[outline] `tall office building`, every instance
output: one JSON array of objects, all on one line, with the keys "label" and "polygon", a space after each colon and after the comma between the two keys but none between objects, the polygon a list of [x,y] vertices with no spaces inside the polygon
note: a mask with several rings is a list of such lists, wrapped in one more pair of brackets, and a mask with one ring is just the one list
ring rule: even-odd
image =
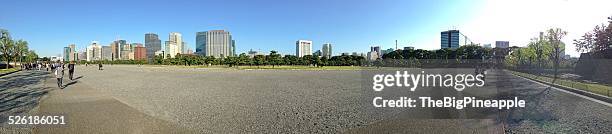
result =
[{"label": "tall office building", "polygon": [[95,61],[100,60],[102,59],[101,54],[102,54],[101,50],[101,47],[95,40],[91,45],[87,47],[87,59],[85,60],[90,61]]},{"label": "tall office building", "polygon": [[382,58],[382,55],[386,53],[383,53],[380,46],[371,46],[370,50],[371,48],[370,52],[375,52],[375,56],[377,56],[373,58],[375,59],[380,58]]},{"label": "tall office building", "polygon": [[187,43],[186,42],[182,42],[181,53],[182,54],[188,54],[188,52],[189,48]]},{"label": "tall office building", "polygon": [[70,48],[69,57],[68,56],[69,60],[70,61],[76,61],[77,57],[76,48],[75,44],[70,44],[69,47]]},{"label": "tall office building", "polygon": [[332,44],[330,43],[325,43],[324,45],[323,43],[322,50],[322,54],[321,56],[329,58],[332,56]]},{"label": "tall office building", "polygon": [[174,45],[175,43],[177,48],[176,53],[175,53],[171,53],[174,54],[179,53],[177,54],[182,54],[183,50],[182,50],[184,46],[183,43],[184,43],[182,39],[182,34],[181,34],[177,32],[171,32],[169,36],[169,41],[174,43]]},{"label": "tall office building", "polygon": [[146,33],[145,36],[145,45],[146,49],[147,59],[153,59],[154,55],[154,53],[161,50],[161,41],[158,36],[157,34],[151,33]]},{"label": "tall office building", "polygon": [[118,60],[118,51],[117,51],[119,48],[118,42],[117,41],[113,41],[110,45],[111,49],[111,60]]},{"label": "tall office building", "polygon": [[63,60],[65,61],[69,61],[70,53],[70,47],[64,47],[63,50]]},{"label": "tall office building", "polygon": [[231,40],[232,44],[231,42],[231,51],[233,56],[237,56],[236,51],[235,40]]},{"label": "tall office building", "polygon": [[[459,30],[447,30],[449,31],[445,31],[441,32],[441,49],[447,48],[454,49],[458,48],[462,45],[467,45],[468,43],[468,39],[465,35],[461,34]],[[471,43],[470,41],[469,43]]]},{"label": "tall office building", "polygon": [[125,60],[133,60],[133,56],[130,56],[130,55],[132,52],[132,44],[130,44],[126,42],[125,44],[121,45],[120,58],[120,59]]},{"label": "tall office building", "polygon": [[300,40],[296,41],[296,56],[298,57],[302,57],[306,55],[311,55],[312,53],[312,41],[306,40]]},{"label": "tall office building", "polygon": [[498,48],[508,48],[509,46],[509,41],[496,41],[495,43],[495,47]]},{"label": "tall office building", "polygon": [[111,46],[102,46],[101,50],[102,52],[101,54],[102,60],[113,60],[112,57],[112,51]]},{"label": "tall office building", "polygon": [[231,35],[229,31],[221,30],[211,30],[209,31],[201,32],[197,32],[196,35],[196,53],[201,55],[208,56],[220,57],[233,56],[235,55],[235,41],[233,40]]},{"label": "tall office building", "polygon": [[[167,55],[170,55],[170,58],[174,58],[177,54],[182,54],[183,45],[182,36],[180,33],[175,32],[171,32],[169,35],[169,40],[165,42],[165,52],[163,52]],[[166,58],[168,58],[167,56]]]},{"label": "tall office building", "polygon": [[[125,40],[118,40],[114,41],[111,45],[112,53],[112,58],[115,60],[123,59],[121,58],[126,56],[122,56],[122,51],[125,50],[126,44],[127,46],[127,41]],[[129,45],[128,46],[129,48]]]}]

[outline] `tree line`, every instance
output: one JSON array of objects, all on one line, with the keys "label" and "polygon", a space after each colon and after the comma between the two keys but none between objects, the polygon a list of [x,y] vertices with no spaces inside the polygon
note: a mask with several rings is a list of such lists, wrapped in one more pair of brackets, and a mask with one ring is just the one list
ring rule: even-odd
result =
[{"label": "tree line", "polygon": [[17,62],[21,63],[26,62],[33,62],[37,61],[38,57],[38,56],[35,51],[31,50],[29,50],[27,41],[21,39],[17,40],[13,40],[10,35],[9,31],[5,29],[0,29],[0,53],[2,61],[6,61],[6,65],[1,65],[5,68],[3,69],[7,69],[10,67],[10,63],[12,62],[14,63],[13,67],[17,67]]},{"label": "tree line", "polygon": [[514,47],[510,54],[505,59],[506,65],[507,65],[514,69],[526,71],[530,71],[532,73],[542,73],[546,71],[543,69],[552,69],[555,76],[555,79],[558,72],[559,68],[571,68],[575,65],[575,61],[569,60],[565,60],[561,54],[562,50],[563,52],[566,44],[561,41],[567,34],[567,32],[559,28],[552,28],[543,32],[537,37],[533,37],[527,45],[526,47]]},{"label": "tree line", "polygon": [[298,65],[322,67],[323,66],[362,66],[365,62],[365,57],[352,55],[345,55],[328,57],[322,56],[324,57],[310,55],[306,55],[302,57],[298,57],[294,55],[285,55],[283,56],[276,51],[270,51],[269,55],[260,55],[250,56],[244,53],[242,53],[237,56],[232,56],[220,58],[220,57],[196,55],[190,54],[178,54],[173,58],[166,58],[171,56],[169,55],[165,56],[159,55],[155,55],[151,61],[151,62],[144,60],[118,60],[110,61],[108,60],[87,62],[82,60],[81,63],[92,63],[115,64],[146,64],[148,63],[158,65],[182,65],[186,66],[197,65],[226,65],[231,67],[236,66],[264,66],[269,65],[273,66],[286,65]]}]

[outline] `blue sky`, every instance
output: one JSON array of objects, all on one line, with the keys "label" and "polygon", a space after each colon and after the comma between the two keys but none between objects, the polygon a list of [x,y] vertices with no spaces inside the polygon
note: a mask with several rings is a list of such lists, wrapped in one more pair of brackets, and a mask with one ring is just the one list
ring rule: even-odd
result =
[{"label": "blue sky", "polygon": [[168,32],[180,32],[191,49],[195,49],[195,32],[217,29],[225,29],[231,32],[237,44],[237,54],[253,49],[264,51],[277,50],[284,54],[295,54],[295,40],[304,39],[313,40],[313,51],[320,49],[323,43],[329,42],[334,44],[334,53],[351,52],[365,52],[369,50],[369,46],[378,45],[388,48],[395,46],[395,40],[399,41],[400,47],[409,46],[426,49],[435,49],[439,47],[439,32],[462,24],[475,16],[476,9],[484,3],[480,1],[423,0],[419,1],[397,0],[245,0],[159,1],[146,0],[142,1],[112,0],[80,1],[54,0],[11,0],[3,1],[0,10],[0,28],[8,29],[14,38],[27,40],[32,48],[42,56],[55,56],[61,53],[62,48],[74,42],[80,51],[93,41],[98,41],[105,46],[119,37],[133,43],[144,43],[144,34],[148,32],[158,33],[162,41],[168,40]]}]

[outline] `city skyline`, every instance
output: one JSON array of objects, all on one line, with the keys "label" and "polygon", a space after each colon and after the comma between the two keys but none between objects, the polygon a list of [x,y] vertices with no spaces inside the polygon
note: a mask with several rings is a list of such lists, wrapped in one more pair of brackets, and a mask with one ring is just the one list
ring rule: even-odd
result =
[{"label": "city skyline", "polygon": [[[146,33],[157,33],[164,42],[168,32],[182,32],[187,49],[196,50],[196,32],[220,29],[231,31],[237,44],[236,54],[245,53],[250,49],[267,51],[276,50],[283,54],[294,54],[294,40],[304,39],[313,41],[313,51],[319,50],[324,42],[334,43],[334,56],[346,52],[367,52],[368,46],[380,46],[384,49],[395,47],[395,40],[399,41],[399,48],[408,47],[430,50],[438,49],[440,45],[440,31],[458,29],[476,43],[485,44],[492,44],[496,41],[509,41],[511,46],[525,46],[530,39],[537,36],[538,32],[551,27],[559,27],[569,32],[567,37],[563,40],[567,45],[568,55],[577,56],[571,41],[578,38],[611,15],[612,8],[596,8],[612,2],[603,0],[583,1],[568,1],[554,0],[533,2],[520,0],[516,1],[453,1],[443,2],[419,1],[306,1],[288,2],[270,0],[256,3],[245,1],[222,2],[218,1],[184,2],[153,2],[133,1],[121,2],[127,5],[157,9],[168,5],[183,6],[185,10],[178,11],[150,10],[143,11],[137,10],[99,11],[90,9],[104,9],[113,5],[113,1],[75,2],[39,2],[35,4],[19,1],[11,1],[5,2],[7,8],[0,9],[0,12],[12,12],[0,17],[0,28],[9,30],[15,38],[28,40],[32,48],[44,56],[54,56],[61,55],[64,47],[69,44],[76,44],[77,51],[84,50],[91,41],[99,41],[102,46],[108,44],[120,38],[130,43],[136,42],[146,44],[142,35]],[[539,17],[539,12],[544,13],[555,8],[562,9],[557,14]],[[149,19],[175,15],[182,21],[172,21],[161,19]],[[218,11],[224,5],[232,5],[234,10],[223,12]],[[30,12],[23,9],[34,8],[52,12]],[[211,5],[211,8],[193,8],[201,5]],[[603,3],[594,5],[588,3]]]}]

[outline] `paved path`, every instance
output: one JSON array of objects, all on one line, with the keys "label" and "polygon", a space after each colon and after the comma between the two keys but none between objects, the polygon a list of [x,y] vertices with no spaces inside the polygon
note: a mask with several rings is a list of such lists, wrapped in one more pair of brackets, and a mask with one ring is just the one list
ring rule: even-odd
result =
[{"label": "paved path", "polygon": [[[450,133],[604,133],[612,131],[612,108],[607,106],[511,75],[501,71],[493,71],[487,77],[487,87],[465,90],[460,94],[446,90],[421,88],[416,93],[405,90],[389,90],[378,94],[363,86],[361,82],[363,73],[359,71],[315,71],[202,69],[167,67],[153,67],[119,66],[105,66],[105,70],[99,70],[95,67],[77,66],[77,80],[73,82],[66,80],[68,87],[62,90],[55,87],[55,80],[42,73],[37,75],[18,73],[2,82],[18,80],[31,82],[30,84],[0,83],[12,90],[3,90],[10,96],[20,96],[17,91],[29,91],[29,95],[18,97],[28,101],[14,101],[15,106],[22,106],[21,113],[38,114],[63,115],[67,116],[69,126],[46,127],[40,126],[5,130],[0,126],[0,132],[71,133],[292,133],[366,133],[370,132],[383,133],[422,133],[427,132]],[[409,110],[400,108],[382,109],[373,108],[371,104],[373,96],[389,97],[398,96],[473,96],[494,99],[518,96],[527,100],[528,108],[508,110],[479,109],[470,111],[461,111],[442,109]],[[46,96],[40,104],[36,103],[40,96]],[[442,71],[433,69],[428,71]],[[7,99],[8,101],[21,99]]]}]

